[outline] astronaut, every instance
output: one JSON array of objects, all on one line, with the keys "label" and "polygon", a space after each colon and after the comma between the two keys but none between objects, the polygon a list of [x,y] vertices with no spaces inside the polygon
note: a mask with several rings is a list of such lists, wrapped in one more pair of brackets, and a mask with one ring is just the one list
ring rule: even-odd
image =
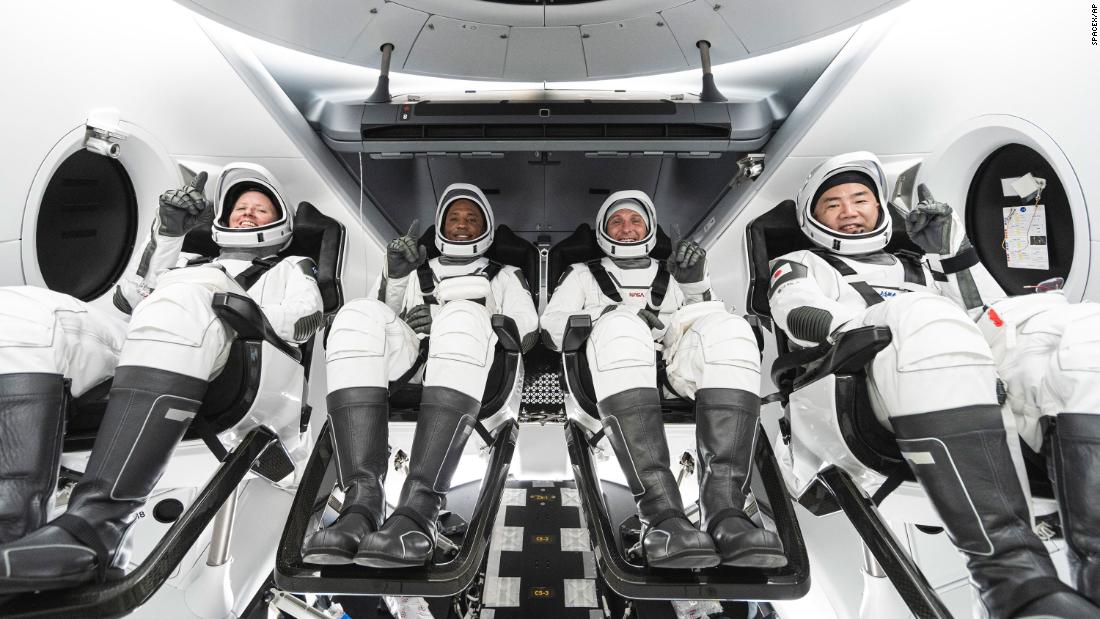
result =
[{"label": "astronaut", "polygon": [[[833,157],[814,169],[798,194],[796,210],[800,228],[819,248],[790,253],[771,262],[770,305],[777,324],[800,346],[831,342],[840,333],[863,325],[889,326],[894,339],[868,366],[869,389],[874,413],[897,437],[898,445],[942,519],[953,543],[964,555],[986,612],[993,618],[1040,615],[1084,617],[1100,615],[1100,611],[1060,583],[1045,547],[1031,530],[1027,501],[1011,458],[998,397],[998,369],[1007,380],[1010,402],[1043,400],[1042,412],[1091,412],[1081,388],[1099,365],[1086,360],[1082,349],[1098,337],[1094,334],[1071,342],[1062,336],[1062,318],[1041,319],[1042,329],[1021,331],[1015,349],[995,339],[992,353],[982,330],[1011,334],[1012,323],[979,328],[963,308],[991,323],[991,316],[1001,316],[1000,302],[988,310],[982,305],[1004,295],[980,264],[948,206],[937,202],[923,189],[922,201],[907,215],[906,226],[911,238],[929,254],[925,265],[912,256],[885,253],[891,234],[890,210],[883,207],[888,182],[878,160],[872,153],[858,152]],[[1068,440],[1069,460],[1076,473],[1086,478],[1091,462],[1087,435]],[[1072,313],[1061,295],[1032,295],[1036,303],[1020,302],[1020,308],[1055,305]],[[1029,313],[1011,307],[998,320],[1028,324]],[[1003,371],[1014,363],[1027,366],[1035,375],[1027,377]],[[1089,528],[1084,538],[1095,541],[1096,528]],[[1084,490],[1081,480],[1071,481],[1076,492]],[[1070,510],[1071,518],[1090,516]],[[1070,496],[1085,503],[1084,493]]]},{"label": "astronaut", "polygon": [[[0,439],[4,512],[27,508],[1,544],[0,592],[63,588],[116,574],[128,557],[127,531],[163,473],[175,447],[196,415],[210,380],[224,368],[233,335],[210,307],[214,293],[227,292],[250,295],[261,307],[271,326],[284,340],[298,344],[308,339],[321,323],[322,302],[312,259],[275,255],[291,241],[294,214],[269,173],[259,166],[234,162],[223,171],[217,182],[217,211],[204,197],[205,171],[182,189],[164,193],[137,271],[118,284],[114,304],[131,315],[129,323],[62,294],[29,287],[0,289],[0,372]],[[69,380],[75,397],[113,375],[109,401],[84,474],[72,491],[65,513],[41,527],[55,483],[60,455],[64,380]],[[212,235],[222,252],[213,260],[191,260],[181,250],[186,233],[213,220]],[[33,471],[33,477],[20,479],[21,471]]]},{"label": "astronaut", "polygon": [[[750,326],[712,297],[704,249],[690,240],[679,241],[667,265],[648,256],[656,244],[656,210],[649,196],[641,191],[619,191],[607,197],[596,217],[596,240],[606,256],[601,259],[572,265],[560,281],[541,318],[541,325],[555,348],[560,348],[569,315],[589,314],[596,322],[585,350],[602,423],[634,495],[643,527],[642,550],[650,567],[703,568],[719,564],[773,568],[787,562],[777,535],[755,525],[743,511],[759,412],[760,354]],[[670,386],[681,395],[695,398],[701,511],[700,531],[687,519],[675,479],[669,467],[669,453],[662,420],[655,362],[656,350],[663,350]]]},{"label": "astronaut", "polygon": [[[359,564],[379,568],[419,566],[430,560],[434,550],[438,516],[465,444],[477,422],[497,340],[490,321],[492,314],[504,314],[514,319],[526,351],[534,343],[539,319],[523,274],[517,268],[496,263],[483,256],[493,242],[494,216],[488,200],[478,187],[468,184],[452,184],[445,189],[438,203],[435,218],[435,243],[442,256],[428,261],[425,247],[416,245],[415,222],[407,234],[388,243],[386,271],[379,277],[377,299],[363,298],[347,303],[335,317],[327,343],[328,412],[335,442],[338,483],[346,494],[340,516],[334,523],[311,536],[303,547],[306,562],[322,564]],[[428,354],[422,379],[423,390],[407,476],[396,509],[383,524],[385,501],[383,485],[388,453],[388,385],[410,371],[418,356],[421,338],[428,338]]]}]

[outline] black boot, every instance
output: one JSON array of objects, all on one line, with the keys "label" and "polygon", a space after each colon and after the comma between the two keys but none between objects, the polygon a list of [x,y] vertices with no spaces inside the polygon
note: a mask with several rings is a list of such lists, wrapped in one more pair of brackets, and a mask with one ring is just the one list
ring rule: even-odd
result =
[{"label": "black boot", "polygon": [[948,410],[891,418],[900,449],[932,501],[954,545],[965,555],[972,580],[978,587],[982,602],[992,619],[1001,619],[1019,616],[1100,617],[1100,610],[1060,582],[1044,545],[1032,531],[1026,501],[1008,448],[1000,407],[996,405],[979,405]]},{"label": "black boot", "polygon": [[45,524],[50,500],[56,487],[64,428],[64,380],[62,375],[43,373],[0,374],[0,544],[17,540]]},{"label": "black boot", "polygon": [[385,507],[384,482],[388,456],[388,389],[376,387],[351,387],[328,394],[327,401],[330,426],[334,441],[336,466],[339,486],[346,492],[339,518],[331,525],[313,534],[303,546],[303,557],[306,563],[334,565],[351,563],[364,536],[379,529]]},{"label": "black boot", "polygon": [[756,526],[744,512],[745,492],[751,473],[752,454],[760,407],[759,397],[745,390],[709,388],[697,390],[695,407],[700,488],[701,528],[712,537],[724,565],[763,568],[781,567],[787,563],[779,537],[773,532]]},{"label": "black boot", "polygon": [[1100,415],[1073,413],[1062,413],[1056,417],[1049,434],[1050,448],[1047,459],[1058,502],[1064,536],[1067,544],[1070,568],[1077,591],[1088,598],[1095,604],[1100,604],[1100,512],[1095,501],[1100,494]]},{"label": "black boot", "polygon": [[685,515],[681,497],[669,463],[668,448],[661,416],[658,390],[651,388],[637,388],[618,393],[601,400],[597,405],[605,431],[635,498],[642,526],[642,549],[649,566],[661,568],[706,568],[718,565],[719,559],[709,535],[695,528]]},{"label": "black boot", "polygon": [[410,457],[410,469],[396,509],[379,530],[365,537],[354,560],[357,564],[378,568],[395,568],[421,566],[430,561],[434,551],[438,515],[461,457],[462,450],[474,428],[481,405],[480,401],[453,389],[437,386],[423,387],[420,409]]},{"label": "black boot", "polygon": [[127,559],[123,544],[126,533],[165,469],[172,453],[195,415],[207,387],[206,381],[172,372],[137,366],[118,367],[110,394],[107,410],[97,435],[85,473],[72,492],[66,513],[19,541],[0,546],[0,555],[7,558],[7,577],[0,577],[0,592],[65,588],[98,578],[103,581],[111,568],[123,566]]}]

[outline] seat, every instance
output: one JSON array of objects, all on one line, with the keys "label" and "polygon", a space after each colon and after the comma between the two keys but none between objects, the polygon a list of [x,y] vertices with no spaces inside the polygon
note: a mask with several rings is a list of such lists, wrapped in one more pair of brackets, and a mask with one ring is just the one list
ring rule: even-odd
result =
[{"label": "seat", "polygon": [[[0,600],[0,614],[6,617],[71,615],[76,616],[117,616],[127,614],[148,600],[169,577],[250,471],[274,482],[283,479],[295,469],[287,449],[301,434],[311,412],[304,399],[313,339],[300,346],[289,345],[274,333],[256,302],[244,295],[216,294],[213,303],[215,312],[237,332],[226,367],[212,382],[185,441],[202,438],[219,459],[220,465],[186,510],[177,519],[142,563],[120,579],[42,595],[27,593]],[[339,278],[345,235],[343,226],[304,201],[296,210],[293,242],[279,256],[310,256],[318,266],[317,279],[327,316],[335,312],[343,302]],[[65,449],[70,452],[89,449],[104,413],[110,381],[77,398],[70,398]],[[212,241],[208,227],[192,231],[185,240],[184,251],[214,257],[219,249]],[[231,527],[233,510],[228,510],[227,524]]]},{"label": "seat", "polygon": [[[451,558],[422,567],[397,570],[380,570],[357,566],[315,566],[303,562],[302,546],[311,524],[316,522],[332,488],[333,441],[326,425],[306,467],[292,506],[276,558],[275,581],[280,590],[296,593],[325,593],[355,595],[395,595],[433,597],[453,596],[470,588],[485,558],[518,435],[519,398],[524,376],[520,336],[513,319],[498,313],[492,317],[492,326],[499,340],[483,398],[477,431],[489,449],[489,461],[469,523]],[[520,268],[529,285],[537,281],[538,253],[533,245],[517,236],[506,226],[500,225],[496,230],[493,244],[485,256],[493,260]],[[418,383],[391,384],[390,421],[414,421],[419,411],[421,387]],[[419,238],[431,258],[440,255],[434,244],[434,227],[430,227]],[[422,345],[418,366],[426,360],[426,346]]]},{"label": "seat", "polygon": [[[889,327],[861,327],[841,334],[834,344],[799,350],[773,322],[767,295],[771,277],[769,261],[791,252],[815,247],[798,227],[794,201],[785,201],[755,219],[748,225],[747,240],[751,272],[747,306],[774,335],[778,353],[770,371],[778,392],[768,398],[782,403],[785,412],[780,424],[783,442],[790,445],[794,469],[796,500],[817,517],[842,510],[915,616],[946,617],[952,616],[907,552],[901,547],[875,508],[895,483],[913,482],[912,474],[900,453],[892,433],[875,418],[868,396],[865,365],[892,341]],[[892,206],[893,235],[886,251],[923,253],[907,236],[901,214]],[[879,486],[880,492],[870,499],[862,487]]]},{"label": "seat", "polygon": [[[537,292],[539,254],[534,245],[518,236],[507,226],[502,224],[498,226],[494,234],[494,241],[484,256],[491,260],[519,268],[523,274],[536,307],[538,303]],[[421,384],[405,381],[390,385],[390,421],[415,421],[421,397]],[[498,346],[483,398],[484,410],[499,411],[500,405],[492,400],[509,395],[505,383],[513,375],[504,368],[506,357],[502,348]],[[435,244],[435,226],[430,226],[419,236],[418,243],[426,248],[429,260],[439,257],[440,253]],[[414,375],[427,359],[427,339],[421,343],[421,351],[414,370],[409,371]],[[522,374],[519,378],[522,384]]]},{"label": "seat", "polygon": [[[875,419],[866,394],[866,382],[863,366],[891,341],[890,329],[883,327],[869,327],[846,333],[834,347],[820,346],[814,349],[796,350],[781,329],[773,329],[768,294],[770,276],[769,261],[791,252],[816,247],[798,228],[794,201],[786,201],[752,221],[748,227],[747,240],[751,271],[747,308],[774,334],[779,355],[771,369],[772,380],[779,389],[778,396],[786,407],[792,393],[828,376],[834,376],[837,405],[835,424],[851,456],[833,461],[860,479],[865,468],[880,476],[888,476],[901,468],[908,472],[892,434]],[[905,232],[902,215],[895,210],[892,218],[894,229],[887,252],[906,251],[921,255],[923,251],[909,240]],[[787,415],[782,429],[787,437],[791,432],[789,424],[801,422]]]},{"label": "seat", "polygon": [[[599,571],[611,589],[620,596],[632,599],[661,599],[780,600],[801,598],[809,589],[809,562],[795,513],[768,441],[756,441],[755,463],[789,562],[782,568],[765,570],[744,568],[720,567],[700,571],[651,569],[628,557],[619,534],[620,527],[611,520],[605,494],[597,473],[595,450],[603,436],[584,350],[593,322],[589,315],[576,315],[569,318],[562,344],[562,388],[566,393],[566,435],[568,450],[591,539],[595,548]],[[602,257],[591,228],[581,224],[574,233],[549,251],[549,281],[556,285],[570,264]],[[694,403],[688,400],[662,397],[662,412],[665,423],[694,423]],[[657,259],[667,258],[671,252],[671,241],[658,226],[658,242],[650,256]]]},{"label": "seat", "polygon": [[[602,258],[604,254],[597,244],[595,233],[588,224],[581,224],[570,235],[551,247],[548,253],[548,294],[552,294],[570,266],[574,264]],[[662,390],[662,408],[666,421],[692,423],[694,419],[693,403],[676,396],[664,397],[665,390]],[[672,251],[672,241],[659,225],[657,231],[657,241],[649,256],[658,260],[668,260]],[[587,370],[587,359],[583,354],[578,361],[583,370],[580,374],[586,388],[584,393],[592,393],[590,374]],[[659,380],[665,388],[669,388],[663,374],[664,365],[663,360],[658,358]]]}]

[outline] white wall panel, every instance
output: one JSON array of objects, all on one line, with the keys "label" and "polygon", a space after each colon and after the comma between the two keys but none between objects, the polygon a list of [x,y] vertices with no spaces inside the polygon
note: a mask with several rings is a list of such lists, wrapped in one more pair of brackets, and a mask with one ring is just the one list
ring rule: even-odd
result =
[{"label": "white wall panel", "polygon": [[[959,3],[946,0],[931,0],[906,5],[879,20],[894,24],[848,80],[830,82],[826,73],[804,101],[825,101],[819,110],[798,109],[781,131],[795,142],[784,146],[773,140],[768,152],[790,148],[790,157],[768,161],[768,174],[746,193],[749,203],[738,206],[739,192],[732,192],[722,207],[741,209],[711,249],[720,256],[745,256],[743,230],[750,220],[783,199],[793,198],[811,167],[831,155],[856,150],[871,150],[888,162],[933,156],[962,125],[981,115],[998,114],[1017,117],[1040,129],[1063,154],[1075,172],[1085,204],[1090,213],[1100,205],[1100,175],[1088,172],[1100,169],[1100,129],[1093,111],[1095,101],[1100,100],[1100,81],[1086,79],[1081,69],[1093,62],[1096,52],[1085,35],[1074,35],[1082,22],[1081,12],[1059,7],[1040,11],[1024,0],[997,3],[995,11],[988,3]],[[714,284],[723,297],[743,307],[747,285],[747,267],[720,272]],[[1085,298],[1100,299],[1100,286],[1091,280],[1084,292]],[[1100,237],[1100,217],[1089,216],[1092,240]],[[1084,254],[1083,265],[1070,277],[1076,279],[1094,258]],[[1091,252],[1090,243],[1077,244],[1076,252]],[[1095,280],[1098,269],[1089,269],[1088,279]],[[807,117],[811,126],[796,126]]]},{"label": "white wall panel", "polygon": [[815,38],[853,25],[903,3],[905,0],[842,0],[795,2],[760,2],[756,0],[706,0],[716,8],[716,12],[738,35],[749,51],[754,54],[762,53]]},{"label": "white wall panel", "polygon": [[[43,161],[65,136],[83,125],[90,108],[117,107],[124,125],[140,129],[141,141],[156,145],[154,151],[166,153],[166,163],[155,165],[157,179],[174,176],[177,162],[216,172],[224,162],[243,159],[261,163],[276,172],[293,202],[307,200],[346,224],[356,266],[377,269],[382,247],[368,240],[353,211],[358,205],[348,203],[321,180],[277,122],[207,37],[194,14],[167,0],[123,0],[102,4],[56,1],[20,2],[5,8],[5,19],[0,21],[0,57],[17,60],[0,63],[0,80],[8,89],[1,121],[8,145],[0,151],[0,240],[20,239],[24,209]],[[138,166],[127,165],[128,171],[140,177],[134,179],[142,221],[150,219],[158,193],[170,187],[157,187]],[[21,242],[5,243],[0,253],[6,265],[20,265]],[[358,295],[366,292],[368,275],[360,270],[348,293]],[[124,157],[143,151],[138,140],[122,143]],[[111,24],[109,37],[94,24]],[[5,282],[12,280],[6,267],[0,274]],[[109,298],[96,301],[109,307]]]},{"label": "white wall panel", "polygon": [[20,240],[13,240],[0,242],[0,286],[20,285],[24,283],[20,257],[21,245]]},{"label": "white wall panel", "polygon": [[316,54],[337,58],[343,57],[361,33],[376,17],[385,4],[384,0],[327,0],[315,2],[303,2],[299,0],[234,0],[230,2],[183,2],[186,6],[243,32]]}]

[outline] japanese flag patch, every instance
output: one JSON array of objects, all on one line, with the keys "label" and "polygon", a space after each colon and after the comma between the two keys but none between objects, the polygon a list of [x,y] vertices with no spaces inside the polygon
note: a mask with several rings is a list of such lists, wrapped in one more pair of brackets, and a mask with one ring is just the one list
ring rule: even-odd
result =
[{"label": "japanese flag patch", "polygon": [[778,287],[787,282],[797,279],[806,277],[808,273],[808,269],[800,263],[787,260],[778,260],[772,266],[769,288],[769,295],[774,294]]}]

